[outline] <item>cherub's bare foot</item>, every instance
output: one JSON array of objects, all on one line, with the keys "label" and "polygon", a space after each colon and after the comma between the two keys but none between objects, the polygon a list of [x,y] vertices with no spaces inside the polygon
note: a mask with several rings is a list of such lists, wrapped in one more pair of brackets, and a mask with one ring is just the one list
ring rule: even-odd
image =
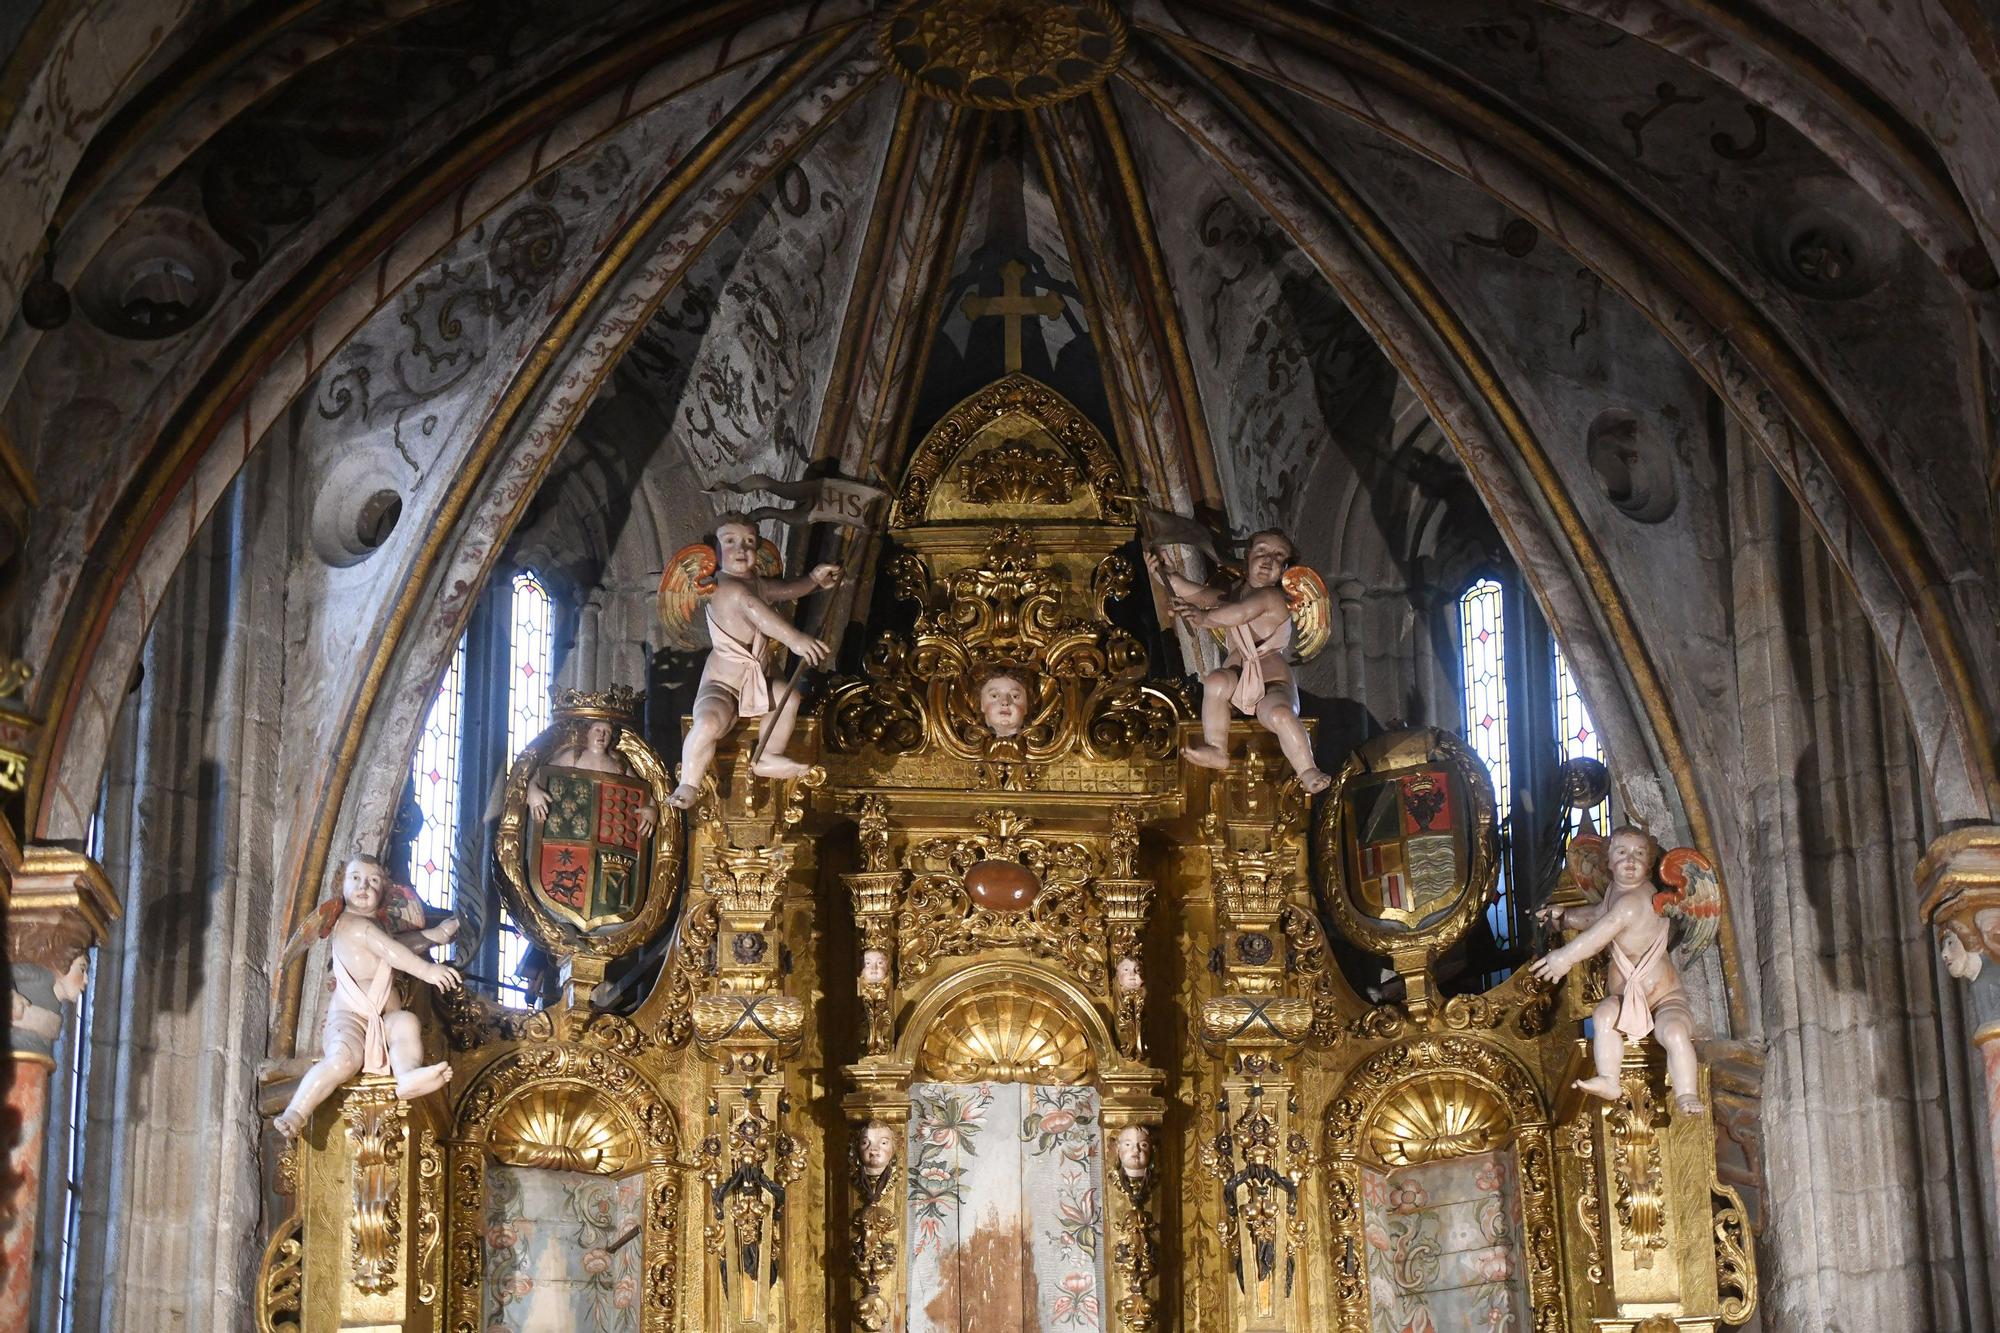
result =
[{"label": "cherub's bare foot", "polygon": [[306,1125],[306,1117],[301,1113],[288,1107],[284,1112],[275,1117],[273,1123],[275,1129],[286,1139],[296,1139],[304,1132]]},{"label": "cherub's bare foot", "polygon": [[666,803],[672,808],[683,810],[693,808],[699,797],[698,787],[684,783],[676,787]]},{"label": "cherub's bare foot", "polygon": [[752,763],[751,770],[756,776],[768,779],[785,780],[804,776],[810,769],[809,765],[780,754],[763,756]]},{"label": "cherub's bare foot", "polygon": [[398,1097],[405,1100],[417,1098],[442,1088],[451,1078],[452,1071],[449,1063],[442,1062],[410,1071],[397,1077],[396,1088]]},{"label": "cherub's bare foot", "polygon": [[1194,765],[1215,770],[1226,770],[1229,766],[1229,755],[1224,747],[1202,743],[1183,746],[1181,753],[1188,762]]},{"label": "cherub's bare foot", "polygon": [[1616,1101],[1623,1095],[1622,1085],[1615,1076],[1600,1075],[1589,1078],[1577,1080],[1573,1086],[1605,1100]]},{"label": "cherub's bare foot", "polygon": [[1332,777],[1315,767],[1305,770],[1297,776],[1306,795],[1315,795],[1331,786]]},{"label": "cherub's bare foot", "polygon": [[1676,1112],[1683,1115],[1696,1116],[1703,1114],[1705,1108],[1701,1100],[1697,1095],[1685,1094],[1676,1097],[1674,1103]]}]

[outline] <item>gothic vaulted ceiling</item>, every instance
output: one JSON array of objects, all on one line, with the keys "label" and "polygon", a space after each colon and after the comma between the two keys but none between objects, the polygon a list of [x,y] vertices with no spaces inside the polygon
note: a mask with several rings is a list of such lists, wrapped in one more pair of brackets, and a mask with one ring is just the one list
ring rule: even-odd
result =
[{"label": "gothic vaulted ceiling", "polygon": [[1154,502],[1235,527],[1290,526],[1366,632],[1333,686],[1365,695],[1370,645],[1408,628],[1410,594],[1495,555],[1518,567],[1575,664],[1637,808],[1740,856],[1724,805],[1733,631],[1720,474],[1732,450],[1774,470],[1846,573],[1904,693],[1933,800],[1945,820],[1995,816],[1991,353],[2000,328],[1993,260],[2000,98],[1979,60],[1993,38],[1930,13],[1863,31],[1836,6],[1587,0],[1279,5],[1250,0],[931,0],[913,5],[380,0],[287,4],[47,2],[24,19],[5,83],[8,206],[0,211],[0,391],[8,440],[6,632],[45,728],[29,792],[37,837],[81,837],[118,707],[162,592],[201,527],[240,477],[289,499],[286,755],[297,785],[281,840],[303,885],[335,840],[384,829],[413,735],[480,585],[507,554],[642,616],[647,582],[715,509],[703,491],[752,470],[793,477],[818,464],[892,479],[913,439],[964,395],[1013,364],[1058,388],[1103,429]]}]

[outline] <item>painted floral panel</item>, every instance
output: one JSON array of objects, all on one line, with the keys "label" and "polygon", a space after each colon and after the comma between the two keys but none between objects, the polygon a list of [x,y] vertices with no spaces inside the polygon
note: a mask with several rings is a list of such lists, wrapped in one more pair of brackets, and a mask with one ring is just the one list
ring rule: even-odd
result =
[{"label": "painted floral panel", "polygon": [[908,1148],[910,1274],[909,1333],[1098,1333],[1105,1328],[1102,1189],[1103,1151],[1098,1096],[1093,1088],[990,1083],[974,1085],[914,1084]]},{"label": "painted floral panel", "polygon": [[1532,1326],[1525,1282],[1516,1163],[1511,1148],[1386,1172],[1363,1169],[1363,1188],[1373,1333],[1520,1333]]},{"label": "painted floral panel", "polygon": [[638,1333],[643,1238],[635,1237],[613,1251],[612,1246],[639,1225],[642,1216],[643,1172],[616,1179],[594,1174],[511,1167],[489,1161],[483,1304],[486,1317],[485,1333]]}]

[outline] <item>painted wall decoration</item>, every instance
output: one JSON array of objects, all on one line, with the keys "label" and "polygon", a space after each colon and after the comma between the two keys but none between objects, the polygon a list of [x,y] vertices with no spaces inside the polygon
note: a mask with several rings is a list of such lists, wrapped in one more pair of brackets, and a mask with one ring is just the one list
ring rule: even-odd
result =
[{"label": "painted wall decoration", "polygon": [[991,1329],[1031,1328],[1066,1333],[1106,1329],[1109,1324],[1104,1282],[1103,1148],[1097,1091],[1091,1088],[988,1083],[975,1085],[913,1084],[908,1150],[909,1333],[971,1333]]},{"label": "painted wall decoration", "polygon": [[1524,1275],[1517,1168],[1511,1148],[1428,1163],[1391,1172],[1363,1170],[1363,1192],[1372,1319],[1370,1333],[1511,1333],[1532,1328]]},{"label": "painted wall decoration", "polygon": [[491,1162],[487,1175],[490,1197],[486,1219],[484,1308],[488,1333],[638,1333],[643,1242],[636,1238],[611,1248],[641,1224],[643,1208],[643,1172],[616,1179],[596,1174],[513,1167]]}]

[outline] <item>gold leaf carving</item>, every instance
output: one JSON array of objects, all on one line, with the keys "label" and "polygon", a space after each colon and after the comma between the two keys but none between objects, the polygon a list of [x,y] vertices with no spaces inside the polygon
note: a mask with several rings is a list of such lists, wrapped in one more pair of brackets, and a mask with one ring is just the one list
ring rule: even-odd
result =
[{"label": "gold leaf carving", "polygon": [[925,1037],[919,1060],[924,1077],[953,1082],[999,1081],[1079,1085],[1093,1077],[1093,1063],[1089,1043],[1081,1027],[1049,1001],[1029,988],[1003,985],[983,988],[958,998],[937,1016]]}]

